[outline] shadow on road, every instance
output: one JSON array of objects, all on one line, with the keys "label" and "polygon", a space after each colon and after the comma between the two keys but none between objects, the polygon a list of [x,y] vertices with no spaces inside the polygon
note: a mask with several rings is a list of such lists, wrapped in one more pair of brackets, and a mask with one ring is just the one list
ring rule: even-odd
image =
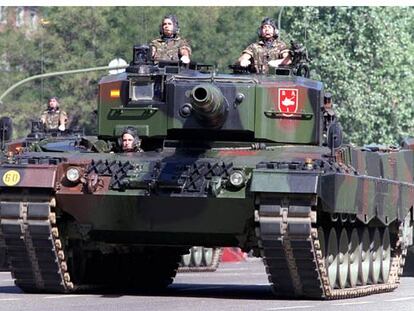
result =
[{"label": "shadow on road", "polygon": [[284,299],[284,297],[278,297],[273,294],[270,285],[251,285],[207,284],[181,283],[179,284],[174,284],[164,290],[143,292],[143,291],[126,290],[120,291],[109,291],[102,295],[103,298],[109,298],[120,297],[126,295],[160,296],[183,297],[211,298],[247,300],[267,300]]},{"label": "shadow on road", "polygon": [[15,294],[20,294],[24,292],[19,288],[17,286],[11,285],[8,285],[4,286],[0,286],[0,293]]}]

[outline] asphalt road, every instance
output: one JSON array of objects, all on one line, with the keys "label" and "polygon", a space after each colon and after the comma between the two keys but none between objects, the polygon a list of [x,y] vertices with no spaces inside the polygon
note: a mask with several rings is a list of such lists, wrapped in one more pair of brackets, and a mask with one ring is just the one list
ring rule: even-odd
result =
[{"label": "asphalt road", "polygon": [[163,310],[175,311],[180,310],[203,311],[228,310],[330,310],[340,311],[373,310],[395,311],[414,310],[414,277],[404,277],[399,288],[394,292],[363,297],[355,299],[329,301],[307,300],[278,300],[273,298],[261,260],[255,259],[250,259],[240,263],[222,263],[218,271],[211,273],[182,273],[178,274],[173,285],[165,292],[151,295],[142,295],[130,293],[90,293],[69,295],[51,294],[24,294],[15,286],[8,272],[0,272],[0,310],[14,311],[19,310],[60,311],[135,310],[144,310],[148,311]]}]

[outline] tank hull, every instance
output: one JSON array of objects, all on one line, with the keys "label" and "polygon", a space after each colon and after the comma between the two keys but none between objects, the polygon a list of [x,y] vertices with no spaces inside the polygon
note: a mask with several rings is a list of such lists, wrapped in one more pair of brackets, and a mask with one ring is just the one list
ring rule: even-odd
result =
[{"label": "tank hull", "polygon": [[[359,296],[396,289],[407,246],[412,243],[409,231],[412,221],[411,211],[414,201],[414,184],[408,181],[411,173],[395,168],[389,178],[378,177],[387,169],[388,158],[399,158],[401,154],[380,153],[363,155],[377,160],[378,174],[366,175],[366,168],[358,170],[351,164],[356,159],[362,168],[361,159],[346,156],[360,151],[345,146],[335,159],[329,156],[330,149],[321,147],[287,147],[273,147],[266,150],[248,150],[228,149],[206,150],[194,157],[195,151],[174,149],[156,153],[151,152],[127,155],[98,155],[63,154],[60,161],[48,159],[48,154],[41,154],[49,163],[29,164],[23,159],[0,166],[1,208],[1,226],[12,272],[18,285],[26,291],[69,292],[87,287],[128,285],[140,287],[152,282],[158,262],[153,258],[164,257],[171,259],[162,265],[167,268],[158,273],[154,287],[171,284],[181,258],[193,244],[208,247],[240,247],[246,251],[252,250],[264,259],[270,282],[277,295],[334,299]],[[370,258],[378,253],[389,254],[379,261],[368,261],[371,267],[344,277],[340,265],[327,261],[330,253],[339,257],[339,249],[350,240],[360,245],[368,235],[371,246],[374,241],[381,249],[365,249]],[[114,281],[110,281],[116,272],[108,266],[120,267],[138,258],[143,262],[138,268],[127,268]],[[75,166],[83,173],[78,182],[67,182],[66,172]],[[229,182],[235,172],[242,172],[245,179],[241,184]],[[12,186],[7,178],[14,170],[20,179]],[[402,151],[406,164],[413,160],[406,151]],[[153,262],[144,278],[143,266]],[[387,253],[383,241],[388,239],[391,251]],[[107,279],[98,277],[102,271],[106,271]],[[35,156],[27,153],[25,159]],[[87,267],[94,265],[97,271]],[[47,250],[49,256],[41,255]]]}]

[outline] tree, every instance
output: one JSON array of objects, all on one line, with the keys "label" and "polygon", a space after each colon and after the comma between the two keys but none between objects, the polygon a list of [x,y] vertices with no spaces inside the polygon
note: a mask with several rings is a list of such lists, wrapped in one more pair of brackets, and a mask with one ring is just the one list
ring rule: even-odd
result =
[{"label": "tree", "polygon": [[[344,127],[347,140],[358,144],[374,142],[387,144],[396,143],[404,136],[413,134],[414,110],[412,103],[414,99],[414,57],[412,53],[414,42],[414,8],[408,7],[284,7],[281,16],[282,25],[281,38],[288,43],[291,39],[305,43],[313,59],[311,76],[324,82],[325,88],[333,93],[339,117]],[[159,34],[159,25],[163,16],[167,14],[176,14],[179,18],[182,36],[190,40],[193,50],[193,59],[200,63],[215,65],[221,71],[228,70],[228,65],[233,64],[246,46],[257,39],[256,30],[265,15],[277,20],[281,7],[203,7],[201,11],[192,7],[41,7],[42,12],[51,24],[40,27],[37,33],[28,36],[21,32],[10,29],[0,34],[1,67],[0,78],[0,91],[27,76],[46,72],[106,65],[113,58],[119,57],[131,61],[132,45],[147,43]],[[28,84],[7,98],[2,113],[12,115],[17,128],[17,136],[27,134],[30,119],[36,118],[32,111],[40,112],[45,106],[48,96],[59,95],[65,108],[77,121],[91,133],[94,127],[91,116],[96,106],[97,91],[99,79],[105,73],[98,72],[69,76],[64,76]]]},{"label": "tree", "polygon": [[340,7],[338,8],[288,8],[284,16],[290,35],[295,38],[304,38],[303,33],[306,33],[306,44],[313,57],[313,66],[316,70],[315,77],[325,82],[326,87],[334,93],[334,98],[338,106],[337,110],[344,127],[348,140],[359,144],[372,142],[385,143],[396,143],[413,129],[413,109],[411,104],[414,98],[414,74],[410,68],[414,66],[412,31],[414,8],[384,7]]}]

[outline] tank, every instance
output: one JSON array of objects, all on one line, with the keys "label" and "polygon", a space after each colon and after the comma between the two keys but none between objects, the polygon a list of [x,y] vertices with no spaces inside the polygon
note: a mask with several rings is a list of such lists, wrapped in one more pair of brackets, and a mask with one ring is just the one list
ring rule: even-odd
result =
[{"label": "tank", "polygon": [[[270,285],[276,296],[324,299],[348,298],[391,291],[398,287],[408,246],[412,244],[414,191],[413,173],[414,145],[410,141],[398,148],[378,146],[360,147],[342,144],[342,129],[334,114],[324,105],[331,100],[322,82],[310,79],[301,54],[294,54],[292,67],[273,69],[270,75],[253,74],[233,66],[233,73],[218,73],[210,67],[193,64],[186,66],[175,63],[151,63],[147,46],[134,46],[132,62],[124,73],[102,77],[99,86],[97,137],[75,137],[71,142],[40,138],[6,144],[6,155],[0,166],[0,228],[15,284],[26,292],[49,292],[68,293],[93,287],[136,288],[151,292],[172,283],[182,258],[194,244],[207,248],[238,247],[263,259]],[[116,153],[119,135],[126,126],[134,126],[142,139],[143,153]]]}]

